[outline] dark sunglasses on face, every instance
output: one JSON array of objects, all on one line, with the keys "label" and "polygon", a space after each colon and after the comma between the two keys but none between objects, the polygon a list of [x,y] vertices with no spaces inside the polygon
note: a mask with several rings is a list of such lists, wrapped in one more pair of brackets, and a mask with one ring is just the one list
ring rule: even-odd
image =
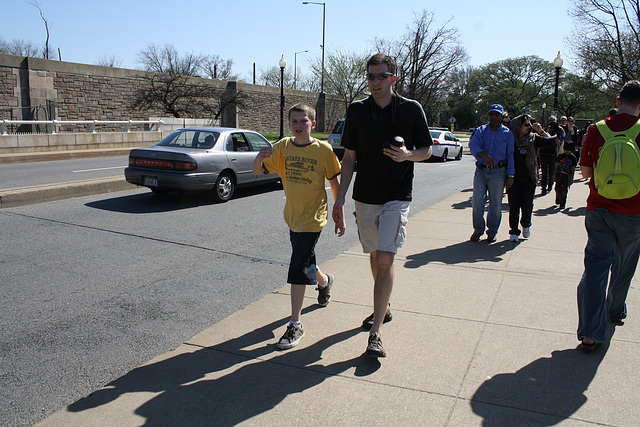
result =
[{"label": "dark sunglasses on face", "polygon": [[388,72],[383,72],[381,73],[367,73],[366,77],[369,81],[373,81],[376,80],[380,81],[384,80],[393,75],[392,73]]},{"label": "dark sunglasses on face", "polygon": [[527,123],[525,123],[522,125],[526,127],[530,127],[532,126],[531,123],[526,122]]}]

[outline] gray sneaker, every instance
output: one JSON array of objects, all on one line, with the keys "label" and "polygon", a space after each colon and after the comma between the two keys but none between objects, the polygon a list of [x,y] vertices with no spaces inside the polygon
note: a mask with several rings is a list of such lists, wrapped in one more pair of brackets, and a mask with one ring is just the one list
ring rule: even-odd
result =
[{"label": "gray sneaker", "polygon": [[331,290],[334,280],[334,276],[330,273],[326,273],[327,278],[327,282],[326,286],[322,287],[319,286],[315,289],[319,291],[317,300],[319,305],[324,307],[328,305],[331,299],[331,293],[330,295]]},{"label": "gray sneaker", "polygon": [[367,349],[366,347],[365,355],[371,358],[387,357],[383,348],[381,339],[379,333],[369,335],[368,344]]},{"label": "gray sneaker", "polygon": [[293,324],[289,324],[286,331],[280,339],[277,344],[277,348],[282,349],[289,349],[294,347],[300,342],[304,335],[304,331],[302,327],[299,327]]}]

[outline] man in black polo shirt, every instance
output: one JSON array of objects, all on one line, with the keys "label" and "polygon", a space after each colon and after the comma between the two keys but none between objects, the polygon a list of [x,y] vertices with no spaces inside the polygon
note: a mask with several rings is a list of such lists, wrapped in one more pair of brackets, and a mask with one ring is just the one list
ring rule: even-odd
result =
[{"label": "man in black polo shirt", "polygon": [[354,184],[353,197],[355,201],[358,231],[364,253],[370,253],[370,261],[374,282],[374,313],[363,321],[363,326],[371,329],[366,354],[370,357],[386,357],[380,337],[382,323],[391,320],[389,305],[393,284],[393,263],[395,255],[404,242],[410,201],[412,196],[413,162],[428,159],[431,155],[432,141],[423,109],[418,102],[401,97],[394,92],[392,87],[397,78],[395,61],[386,54],[377,54],[370,58],[367,64],[367,77],[371,96],[363,100],[354,102],[348,107],[342,141],[345,151],[342,163],[342,175],[340,191],[333,209],[333,218],[337,225],[345,226],[344,207],[345,197],[353,175],[356,163],[358,169]]}]

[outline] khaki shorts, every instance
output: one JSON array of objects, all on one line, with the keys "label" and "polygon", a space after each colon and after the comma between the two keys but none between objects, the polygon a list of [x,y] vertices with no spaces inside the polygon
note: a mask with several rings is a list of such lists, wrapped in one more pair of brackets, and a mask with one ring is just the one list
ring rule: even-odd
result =
[{"label": "khaki shorts", "polygon": [[402,247],[406,239],[406,226],[408,219],[409,208],[410,202],[402,201],[393,201],[380,205],[367,204],[355,201],[356,214],[356,221],[360,240],[364,253],[371,253],[377,250],[386,252],[397,253],[398,248]]}]

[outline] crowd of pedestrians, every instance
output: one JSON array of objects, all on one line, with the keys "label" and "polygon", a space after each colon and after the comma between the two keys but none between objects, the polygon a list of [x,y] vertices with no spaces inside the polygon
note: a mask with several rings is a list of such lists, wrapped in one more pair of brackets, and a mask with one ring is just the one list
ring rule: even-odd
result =
[{"label": "crowd of pedestrians", "polygon": [[[486,231],[488,243],[494,242],[500,222],[503,189],[508,193],[510,240],[518,243],[521,225],[523,238],[531,235],[531,217],[536,186],[539,181],[542,196],[556,187],[555,204],[561,209],[565,208],[567,196],[578,163],[583,177],[589,180],[589,195],[587,200],[585,225],[588,237],[584,260],[584,273],[578,286],[577,299],[579,319],[577,337],[585,351],[593,351],[607,339],[607,322],[621,325],[627,314],[626,299],[640,256],[640,142],[640,81],[630,81],[625,84],[616,100],[617,108],[610,111],[608,118],[596,125],[587,125],[582,129],[578,129],[572,117],[550,117],[546,131],[530,115],[521,115],[509,120],[498,103],[490,107],[488,122],[474,133],[469,144],[471,153],[477,159],[473,185],[473,233],[470,240],[476,243]],[[603,155],[604,147],[615,143],[615,153],[610,158]],[[489,202],[486,226],[483,218],[487,198]]]}]

